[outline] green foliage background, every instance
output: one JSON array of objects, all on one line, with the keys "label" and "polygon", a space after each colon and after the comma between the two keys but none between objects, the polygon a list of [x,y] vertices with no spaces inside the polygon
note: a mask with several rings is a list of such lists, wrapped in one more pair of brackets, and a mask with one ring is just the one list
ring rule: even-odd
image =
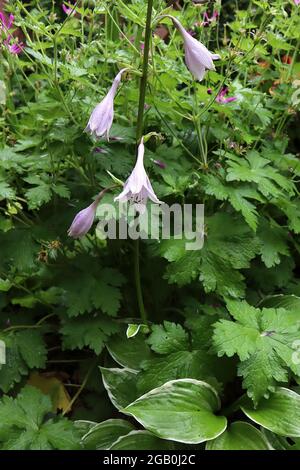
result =
[{"label": "green foliage background", "polygon": [[[299,196],[299,101],[294,97],[300,86],[299,38],[300,8],[291,0],[216,1],[196,6],[189,0],[182,1],[182,10],[174,10],[162,0],[154,0],[154,20],[163,12],[173,14],[221,59],[201,83],[195,82],[183,62],[182,39],[167,19],[161,20],[170,32],[165,41],[156,33],[152,36],[144,131],[160,134],[147,142],[145,165],[159,199],[167,203],[205,203],[205,242],[202,251],[185,251],[184,240],[144,241],[140,244],[141,280],[149,324],[130,339],[126,333],[128,324],[140,324],[133,270],[133,243],[129,240],[102,240],[94,229],[80,241],[67,238],[67,230],[76,212],[87,206],[97,193],[112,182],[107,170],[123,181],[130,174],[135,158],[135,133],[140,76],[130,71],[123,81],[115,101],[115,116],[111,141],[93,141],[83,130],[93,107],[104,97],[116,73],[125,66],[140,72],[147,0],[77,1],[76,15],[66,16],[58,1],[8,2],[27,47],[18,57],[10,54],[2,41],[0,71],[0,249],[0,339],[6,344],[6,364],[0,365],[0,448],[5,449],[269,449],[300,449],[299,345],[300,311],[299,254],[300,211]],[[223,105],[215,101],[216,93],[225,83],[237,101]],[[200,26],[204,11],[219,11],[219,19],[206,27]],[[105,194],[105,202],[112,202],[118,190]],[[154,159],[164,161],[166,169],[155,166]]]}]

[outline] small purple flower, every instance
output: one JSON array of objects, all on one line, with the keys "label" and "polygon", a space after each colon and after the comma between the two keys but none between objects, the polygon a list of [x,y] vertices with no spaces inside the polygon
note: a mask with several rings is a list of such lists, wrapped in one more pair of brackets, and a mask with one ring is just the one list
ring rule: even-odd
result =
[{"label": "small purple flower", "polygon": [[114,98],[121,80],[122,74],[127,69],[125,68],[119,72],[115,78],[111,87],[107,94],[104,98],[94,109],[89,119],[87,126],[85,130],[91,134],[93,134],[97,137],[101,137],[105,134],[108,141],[109,141],[109,133],[113,122],[114,112]]},{"label": "small purple flower", "polygon": [[216,11],[214,11],[212,16],[210,17],[207,12],[204,12],[202,24],[201,22],[200,26],[209,26],[211,23],[216,22],[219,15],[220,14]]},{"label": "small purple flower", "polygon": [[211,95],[213,92],[211,88],[208,88],[207,90],[207,94]]},{"label": "small purple flower", "polygon": [[[69,7],[63,3],[62,3],[61,7],[65,14],[69,16],[72,15],[73,15],[77,12],[74,11],[76,10],[72,8],[74,7]],[[72,2],[67,2],[70,3]]]},{"label": "small purple flower", "polygon": [[22,42],[18,43],[19,42],[13,43],[12,44],[13,37],[9,32],[9,31],[13,26],[14,19],[14,15],[10,14],[8,18],[7,18],[3,12],[0,12],[0,29],[2,29],[5,33],[6,37],[3,43],[7,48],[10,53],[16,55],[20,54],[23,50],[25,46]]},{"label": "small purple flower", "polygon": [[169,15],[164,15],[172,19],[175,26],[183,37],[185,50],[185,61],[187,67],[195,78],[200,81],[204,78],[205,72],[207,70],[216,70],[213,61],[220,59],[220,56],[216,54],[212,54],[204,45],[194,38],[188,33],[177,19]]},{"label": "small purple flower", "polygon": [[6,17],[4,13],[0,11],[0,24],[1,28],[8,30],[13,26],[14,19],[14,15],[10,14],[8,18],[8,20]]},{"label": "small purple flower", "polygon": [[123,202],[129,201],[134,204],[137,211],[143,214],[148,198],[149,198],[155,203],[159,204],[161,203],[155,194],[149,179],[145,170],[143,161],[144,159],[144,148],[143,137],[140,144],[138,148],[138,154],[136,163],[134,168],[130,176],[126,181],[124,185],[123,191],[113,200]]},{"label": "small purple flower", "polygon": [[8,49],[11,54],[18,55],[22,52],[24,48],[24,44],[21,42],[19,43],[10,44],[8,43],[7,45]]},{"label": "small purple flower", "polygon": [[93,203],[86,208],[80,211],[75,217],[68,231],[68,235],[73,238],[80,238],[87,234],[93,224],[96,212],[96,210],[103,192],[98,195],[98,196]]},{"label": "small purple flower", "polygon": [[159,167],[163,169],[164,169],[168,166],[165,163],[159,160],[156,160],[152,159],[152,162]]},{"label": "small purple flower", "polygon": [[229,103],[235,101],[236,101],[237,98],[235,97],[228,97],[226,98],[227,93],[228,95],[228,87],[223,87],[218,94],[216,98],[216,102],[217,102],[220,104],[224,104]]},{"label": "small purple flower", "polygon": [[299,5],[300,4],[300,0],[294,0],[294,4],[297,5]]}]

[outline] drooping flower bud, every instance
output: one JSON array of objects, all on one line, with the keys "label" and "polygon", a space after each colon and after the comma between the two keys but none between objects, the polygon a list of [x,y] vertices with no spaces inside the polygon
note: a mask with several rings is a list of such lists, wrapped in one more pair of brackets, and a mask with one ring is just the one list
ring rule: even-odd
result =
[{"label": "drooping flower bud", "polygon": [[80,238],[87,234],[93,224],[98,204],[103,196],[107,189],[104,189],[99,193],[94,202],[84,209],[79,212],[75,217],[68,231],[68,235],[73,238]]},{"label": "drooping flower bud", "polygon": [[201,81],[204,77],[206,70],[216,70],[213,61],[220,59],[220,56],[216,54],[212,54],[203,44],[191,36],[177,19],[170,15],[163,15],[172,19],[175,26],[183,37],[185,50],[185,61],[187,67],[191,73],[197,80]]},{"label": "drooping flower bud", "polygon": [[105,97],[94,109],[89,119],[87,126],[85,130],[90,133],[95,135],[97,137],[102,137],[105,133],[108,141],[109,139],[109,132],[111,128],[113,122],[114,114],[114,98],[121,80],[122,73],[128,69],[124,68],[117,74],[109,91]]}]

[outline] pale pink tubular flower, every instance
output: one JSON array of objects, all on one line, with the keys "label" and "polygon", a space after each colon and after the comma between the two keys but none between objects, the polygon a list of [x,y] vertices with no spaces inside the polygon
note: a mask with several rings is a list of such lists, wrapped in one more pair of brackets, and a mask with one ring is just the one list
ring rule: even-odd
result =
[{"label": "pale pink tubular flower", "polygon": [[299,5],[300,4],[300,0],[294,0],[294,4],[297,5]]},{"label": "pale pink tubular flower", "polygon": [[226,97],[226,96],[228,93],[228,87],[223,87],[218,94],[216,98],[216,102],[217,102],[220,104],[224,104],[229,103],[235,101],[236,101],[237,98],[235,97]]},{"label": "pale pink tubular flower", "polygon": [[183,38],[184,42],[185,52],[185,61],[188,68],[192,74],[197,80],[201,81],[204,77],[206,70],[216,70],[213,61],[220,59],[220,56],[216,54],[212,54],[204,45],[194,38],[188,33],[177,19],[169,15],[165,15],[172,19],[175,26],[181,34]]},{"label": "pale pink tubular flower", "polygon": [[113,200],[123,202],[129,201],[134,204],[136,208],[140,213],[144,212],[145,208],[148,198],[155,203],[159,204],[161,203],[155,194],[149,179],[145,170],[143,161],[144,159],[144,148],[143,137],[138,148],[138,154],[136,163],[134,168],[130,176],[126,181],[124,185],[123,191]]},{"label": "pale pink tubular flower", "polygon": [[101,198],[103,195],[103,190],[97,197],[93,203],[86,208],[80,211],[75,217],[68,231],[68,235],[73,238],[80,238],[87,234],[93,224],[96,212],[97,207]]},{"label": "pale pink tubular flower", "polygon": [[126,67],[119,72],[115,78],[111,87],[104,99],[96,106],[92,112],[85,130],[91,134],[93,134],[97,137],[102,137],[105,133],[108,141],[109,141],[109,133],[113,122],[114,112],[114,98],[121,80],[123,72],[127,70]]}]

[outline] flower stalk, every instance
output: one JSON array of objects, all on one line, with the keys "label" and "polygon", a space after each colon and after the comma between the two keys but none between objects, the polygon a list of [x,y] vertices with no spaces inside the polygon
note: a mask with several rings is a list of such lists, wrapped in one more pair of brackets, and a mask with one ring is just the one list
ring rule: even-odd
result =
[{"label": "flower stalk", "polygon": [[152,33],[151,26],[152,12],[153,4],[153,0],[148,0],[148,4],[146,22],[143,59],[142,76],[140,81],[139,98],[138,114],[137,121],[137,125],[136,134],[137,142],[138,144],[143,134],[143,124],[144,110],[146,91],[148,75],[148,64],[150,47],[151,33]]},{"label": "flower stalk", "polygon": [[[137,144],[139,144],[143,134],[143,126],[147,83],[148,75],[148,66],[150,46],[151,36],[152,32],[151,27],[153,0],[148,0],[145,34],[143,57],[142,76],[140,80],[138,113],[136,131],[136,136]],[[134,265],[135,281],[138,305],[141,319],[142,319],[143,323],[147,323],[147,316],[144,305],[140,274],[139,238],[135,241],[134,258]]]}]

